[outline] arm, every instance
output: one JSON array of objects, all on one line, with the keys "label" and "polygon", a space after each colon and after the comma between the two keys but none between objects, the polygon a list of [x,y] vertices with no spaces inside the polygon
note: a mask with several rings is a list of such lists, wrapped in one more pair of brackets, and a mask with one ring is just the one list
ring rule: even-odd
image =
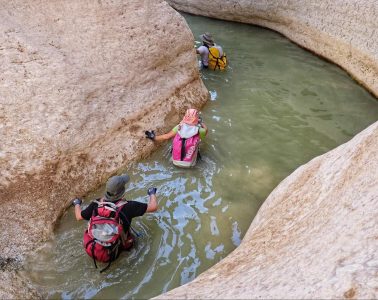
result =
[{"label": "arm", "polygon": [[157,141],[162,141],[167,140],[173,138],[176,134],[172,129],[170,132],[162,135],[159,135],[155,136],[154,140]]},{"label": "arm", "polygon": [[150,196],[150,197],[146,211],[147,212],[153,212],[157,211],[158,207],[157,200],[157,198],[155,194],[151,195]]},{"label": "arm", "polygon": [[79,205],[75,205],[75,214],[76,220],[83,220],[83,217],[81,215],[81,206]]},{"label": "arm", "polygon": [[77,198],[72,201],[72,205],[74,206],[74,209],[76,220],[78,220],[78,221],[83,219],[82,215],[81,214],[81,206],[82,200],[78,198]]},{"label": "arm", "polygon": [[147,192],[150,198],[149,199],[149,203],[148,201],[146,212],[153,212],[157,211],[158,207],[156,193],[157,189],[154,187],[150,188],[149,188]]},{"label": "arm", "polygon": [[199,46],[196,50],[196,53],[200,55],[205,55],[207,52],[207,48],[203,45]]},{"label": "arm", "polygon": [[205,123],[201,123],[201,126],[204,130],[205,128],[205,137],[207,135],[208,131],[208,129]]},{"label": "arm", "polygon": [[146,138],[150,139],[154,141],[162,141],[167,140],[175,136],[176,134],[175,130],[174,129],[169,132],[165,134],[161,135],[156,135],[154,130],[150,131],[145,131]]}]

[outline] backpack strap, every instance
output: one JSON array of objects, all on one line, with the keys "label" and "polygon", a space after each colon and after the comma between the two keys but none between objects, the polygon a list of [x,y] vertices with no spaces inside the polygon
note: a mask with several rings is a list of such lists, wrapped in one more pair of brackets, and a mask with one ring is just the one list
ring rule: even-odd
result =
[{"label": "backpack strap", "polygon": [[107,266],[101,270],[100,269],[100,273],[104,272],[105,271],[109,268],[111,264],[114,259],[113,260],[113,255],[112,255],[110,260],[109,261]]},{"label": "backpack strap", "polygon": [[96,270],[97,268],[95,253],[94,252],[96,243],[95,240],[90,241],[92,242],[92,246],[91,250],[94,263]]},{"label": "backpack strap", "polygon": [[105,205],[116,210],[116,206],[117,208],[116,204],[110,201],[104,201],[103,199],[99,200],[101,201],[95,200],[92,202],[97,203],[98,206],[103,206]]},{"label": "backpack strap", "polygon": [[114,248],[109,249],[110,253],[110,258],[107,266],[101,270],[100,269],[100,273],[101,273],[107,270],[110,266],[113,261],[119,256],[120,252],[119,253],[120,242],[118,242],[114,247]]},{"label": "backpack strap", "polygon": [[122,199],[116,203],[116,207],[119,208],[123,206],[128,203],[128,201],[124,199]]},{"label": "backpack strap", "polygon": [[92,217],[96,216],[98,213],[98,206],[100,202],[98,202],[102,199],[100,198],[98,198],[92,201],[93,202],[97,204],[97,206],[94,210],[93,208],[92,214]]},{"label": "backpack strap", "polygon": [[[217,59],[217,60],[221,58],[222,57],[218,57],[214,55],[211,51],[211,48],[216,48],[214,46],[210,48],[209,47],[209,52],[213,58]],[[219,53],[219,49],[217,49],[218,51]]]},{"label": "backpack strap", "polygon": [[92,202],[94,202],[98,204],[99,205],[107,205],[111,207],[117,209],[115,208],[120,207],[126,204],[127,202],[127,200],[123,199],[120,200],[116,203],[109,201],[104,201],[102,198],[101,200],[97,199]]},{"label": "backpack strap", "polygon": [[187,139],[183,138],[180,140],[182,141],[181,148],[181,155],[180,160],[183,161],[186,155],[185,146],[186,148],[186,140]]},{"label": "backpack strap", "polygon": [[202,160],[202,157],[199,150],[198,150],[197,154],[198,160]]},{"label": "backpack strap", "polygon": [[127,204],[127,201],[123,199],[119,200],[115,205],[115,217],[114,217],[121,225],[122,221],[119,217],[119,213],[120,214],[123,207],[123,206]]},{"label": "backpack strap", "polygon": [[131,225],[131,222],[130,222],[122,211],[120,211],[120,215],[122,215],[128,224],[129,226],[129,232],[130,230],[136,235],[134,236],[139,237],[142,235],[136,231]]},{"label": "backpack strap", "polygon": [[116,214],[116,207],[114,203],[109,202],[105,201],[102,199],[99,200],[94,200],[93,202],[98,205],[97,206],[93,211],[92,216],[97,216],[99,215],[99,211],[100,209],[104,209],[108,211],[110,213],[109,217],[113,219]]},{"label": "backpack strap", "polygon": [[[121,243],[119,239],[117,243],[113,248],[109,249],[110,253],[110,258],[107,266],[101,270],[100,269],[100,273],[101,273],[107,270],[110,266],[113,261],[118,257],[120,253],[119,251],[120,243]],[[127,204],[127,201],[123,199],[121,199],[121,200],[114,204],[115,203],[111,202],[113,208],[113,204],[115,207],[116,214],[114,218],[121,224],[122,222],[121,218],[119,218],[119,213],[123,214],[121,211],[124,205]]]},{"label": "backpack strap", "polygon": [[[217,66],[220,70],[219,60],[223,60],[223,57],[227,57],[226,56],[224,53],[223,55],[218,57],[214,55],[211,51],[211,48],[216,47],[212,46],[214,47],[209,48],[209,53],[212,57],[216,59],[216,64],[214,68],[215,71],[217,68]],[[218,48],[218,51],[220,54],[219,50]]]}]

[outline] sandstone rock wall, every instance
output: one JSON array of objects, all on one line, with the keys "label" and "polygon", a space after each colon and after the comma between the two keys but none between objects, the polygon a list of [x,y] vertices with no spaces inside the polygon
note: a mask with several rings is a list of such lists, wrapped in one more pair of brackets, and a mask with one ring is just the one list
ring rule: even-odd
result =
[{"label": "sandstone rock wall", "polygon": [[339,65],[347,71],[358,81],[378,97],[378,2],[374,0],[361,1],[357,0],[331,0],[311,1],[289,0],[265,0],[261,1],[239,0],[214,0],[210,1],[192,0],[167,0],[173,7],[179,10],[195,14],[216,18],[253,24],[263,26],[278,31],[296,43],[330,60]]},{"label": "sandstone rock wall", "polygon": [[[277,187],[263,204],[239,247],[222,261],[196,278],[193,282],[161,295],[158,299],[198,298],[203,299],[266,299],[345,298],[378,299],[378,238],[378,121],[348,142],[300,167]],[[259,25],[278,31],[300,45],[340,65],[374,94],[378,96],[378,35],[378,1],[331,1],[305,2],[297,0],[281,1],[268,0],[260,1],[226,0],[203,1],[195,0],[167,0],[173,7],[182,11],[222,19]]]},{"label": "sandstone rock wall", "polygon": [[262,206],[239,247],[213,267],[203,273],[190,283],[157,297],[159,299],[293,299],[337,299],[341,298],[370,299],[378,298],[378,133],[378,121],[348,142],[300,167],[282,182],[269,196]]},{"label": "sandstone rock wall", "polygon": [[[154,147],[152,142],[144,138],[144,130],[156,128],[162,132],[174,124],[189,106],[199,107],[206,102],[208,94],[199,76],[192,34],[181,16],[163,0],[99,1],[80,0],[36,1],[19,0],[11,1],[0,0],[0,134],[1,138],[0,155],[1,172],[0,181],[0,241],[1,245],[0,266],[3,271],[22,265],[22,255],[31,250],[49,235],[55,222],[73,197],[80,196],[95,188],[127,163],[150,153]],[[0,298],[9,298],[11,288],[7,288],[3,295],[0,288]]]}]

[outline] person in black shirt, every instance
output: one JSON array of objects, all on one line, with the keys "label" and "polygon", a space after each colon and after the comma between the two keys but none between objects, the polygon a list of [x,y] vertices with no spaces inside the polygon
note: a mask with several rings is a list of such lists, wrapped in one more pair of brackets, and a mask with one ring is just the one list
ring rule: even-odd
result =
[{"label": "person in black shirt", "polygon": [[154,212],[158,209],[156,194],[156,188],[154,187],[148,189],[149,200],[148,204],[135,201],[128,201],[124,199],[125,189],[125,184],[129,182],[130,178],[127,174],[121,174],[123,175],[110,177],[107,182],[104,197],[96,201],[92,201],[87,208],[81,211],[81,206],[82,201],[79,199],[75,199],[72,203],[75,208],[75,215],[77,220],[89,220],[97,210],[98,202],[103,201],[117,203],[120,201],[127,201],[121,208],[119,216],[126,236],[123,239],[123,248],[126,250],[132,247],[134,238],[130,231],[131,222],[133,218],[144,215],[145,213]]}]

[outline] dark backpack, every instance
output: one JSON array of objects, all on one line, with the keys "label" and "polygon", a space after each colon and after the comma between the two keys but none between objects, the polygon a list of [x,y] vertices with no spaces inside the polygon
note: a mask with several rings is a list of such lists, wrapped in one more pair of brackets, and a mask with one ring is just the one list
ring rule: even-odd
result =
[{"label": "dark backpack", "polygon": [[93,258],[96,269],[97,267],[96,260],[102,262],[109,263],[106,267],[99,272],[102,272],[109,268],[112,261],[114,261],[120,254],[122,246],[122,236],[124,230],[122,224],[122,222],[119,216],[123,206],[127,203],[127,201],[121,200],[116,203],[111,202],[107,202],[103,200],[97,201],[93,201],[98,204],[97,208],[93,210],[92,216],[89,221],[87,230],[84,233],[83,241],[85,249],[88,255]]}]

